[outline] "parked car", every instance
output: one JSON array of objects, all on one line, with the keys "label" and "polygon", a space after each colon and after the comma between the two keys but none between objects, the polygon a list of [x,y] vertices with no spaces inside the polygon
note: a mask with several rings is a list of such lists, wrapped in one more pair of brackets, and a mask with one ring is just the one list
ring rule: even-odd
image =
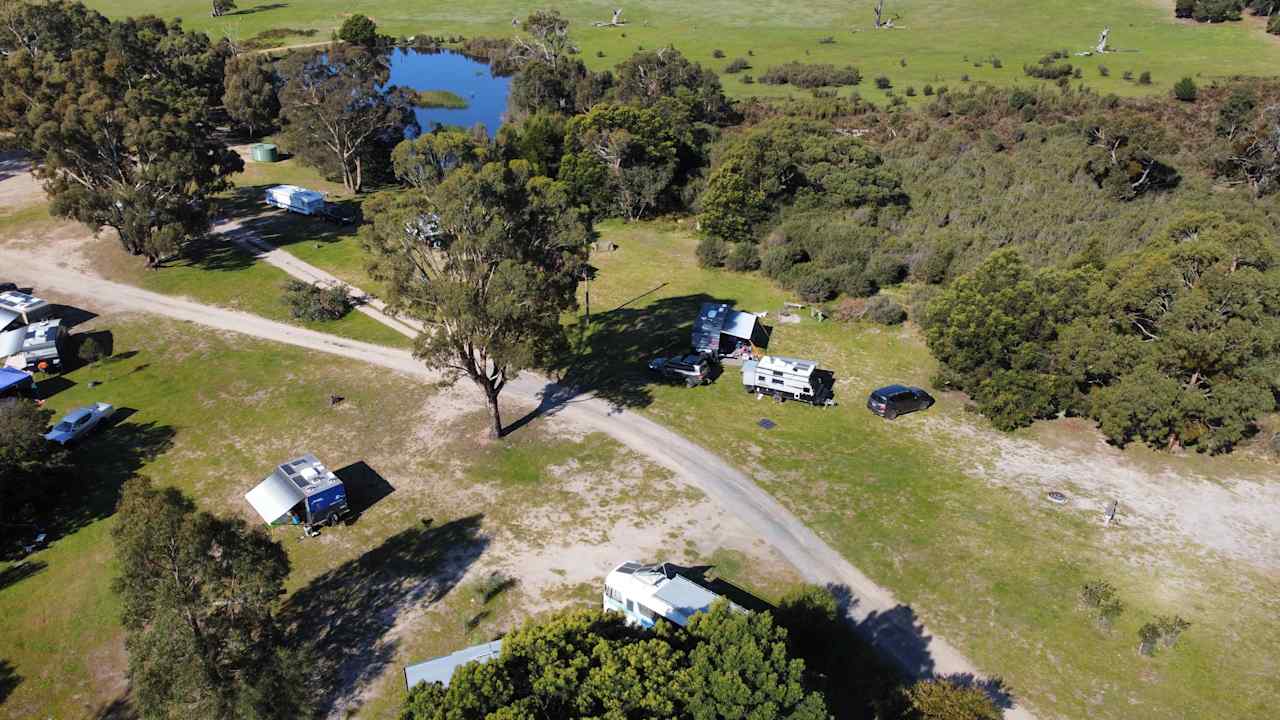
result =
[{"label": "parked car", "polygon": [[105,419],[114,413],[114,407],[107,403],[97,403],[75,409],[62,418],[45,437],[49,441],[64,445],[80,439]]},{"label": "parked car", "polygon": [[877,389],[870,394],[866,406],[874,413],[887,419],[892,420],[901,415],[920,410],[926,410],[935,403],[935,399],[922,389],[898,384],[894,384]]},{"label": "parked car", "polygon": [[682,380],[688,387],[711,383],[711,364],[706,355],[696,353],[687,355],[657,358],[649,362],[648,366],[649,370],[658,374],[667,379]]}]

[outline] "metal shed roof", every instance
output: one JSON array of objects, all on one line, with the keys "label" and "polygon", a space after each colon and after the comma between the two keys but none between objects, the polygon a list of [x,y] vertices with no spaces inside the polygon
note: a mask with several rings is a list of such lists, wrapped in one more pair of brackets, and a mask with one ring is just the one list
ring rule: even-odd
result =
[{"label": "metal shed roof", "polygon": [[441,657],[405,667],[406,688],[411,688],[421,682],[438,682],[447,688],[455,671],[461,666],[471,662],[485,663],[498,656],[501,650],[502,639],[474,646]]}]

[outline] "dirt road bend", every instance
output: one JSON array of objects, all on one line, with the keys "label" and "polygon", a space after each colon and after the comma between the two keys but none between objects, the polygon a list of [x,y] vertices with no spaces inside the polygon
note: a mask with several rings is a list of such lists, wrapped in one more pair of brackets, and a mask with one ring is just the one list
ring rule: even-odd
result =
[{"label": "dirt road bend", "polygon": [[[562,413],[606,434],[668,469],[756,530],[810,582],[847,589],[850,616],[865,636],[913,677],[953,676],[981,682],[982,675],[974,664],[952,646],[916,622],[914,611],[898,602],[891,593],[863,574],[744,474],[714,454],[670,430],[634,412],[614,408],[605,401],[551,384],[528,372],[508,385],[508,394],[538,405],[540,411]],[[404,351],[338,337],[269,320],[246,313],[208,306],[110,281],[56,263],[43,254],[0,245],[0,265],[7,279],[84,300],[90,309],[148,313],[345,357],[432,381],[442,379]],[[307,281],[332,279],[328,274],[264,243],[241,231],[232,240],[253,245],[274,264]],[[371,315],[409,335],[415,331],[405,323],[385,316],[379,308],[371,307]],[[1015,704],[1004,712],[1010,720],[1035,720],[1029,710]]]}]

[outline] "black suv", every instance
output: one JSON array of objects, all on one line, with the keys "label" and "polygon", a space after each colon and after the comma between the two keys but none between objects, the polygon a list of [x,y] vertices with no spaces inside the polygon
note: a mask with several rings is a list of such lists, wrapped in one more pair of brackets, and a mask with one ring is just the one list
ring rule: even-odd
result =
[{"label": "black suv", "polygon": [[877,389],[870,394],[866,406],[874,413],[890,420],[907,413],[927,409],[934,404],[935,399],[922,389],[895,384]]}]

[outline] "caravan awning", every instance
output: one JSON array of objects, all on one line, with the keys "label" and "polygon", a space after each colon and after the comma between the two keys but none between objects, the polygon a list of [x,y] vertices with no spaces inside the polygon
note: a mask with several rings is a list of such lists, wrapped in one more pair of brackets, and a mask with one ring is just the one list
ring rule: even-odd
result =
[{"label": "caravan awning", "polygon": [[281,517],[296,505],[304,500],[305,496],[301,489],[287,479],[274,473],[246,494],[245,498],[268,525]]},{"label": "caravan awning", "polygon": [[18,313],[12,310],[5,308],[0,308],[0,329],[4,328],[19,317]]}]

